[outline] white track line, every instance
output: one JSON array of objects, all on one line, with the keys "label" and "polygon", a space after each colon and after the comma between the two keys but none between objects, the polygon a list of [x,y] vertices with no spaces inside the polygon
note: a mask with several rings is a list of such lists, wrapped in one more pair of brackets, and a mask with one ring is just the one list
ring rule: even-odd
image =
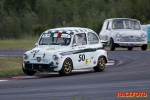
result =
[{"label": "white track line", "polygon": [[10,80],[0,80],[0,82],[5,82]]},{"label": "white track line", "polygon": [[107,66],[114,65],[114,63],[106,63]]}]

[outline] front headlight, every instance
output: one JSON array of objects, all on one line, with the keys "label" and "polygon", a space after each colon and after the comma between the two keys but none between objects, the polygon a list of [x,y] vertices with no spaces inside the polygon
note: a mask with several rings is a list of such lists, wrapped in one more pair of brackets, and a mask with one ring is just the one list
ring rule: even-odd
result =
[{"label": "front headlight", "polygon": [[27,60],[29,58],[27,54],[24,54],[23,57],[23,59]]},{"label": "front headlight", "polygon": [[53,60],[57,61],[59,58],[57,55],[53,55]]},{"label": "front headlight", "polygon": [[116,37],[121,38],[121,34],[119,32],[118,34],[117,32]]},{"label": "front headlight", "polygon": [[142,33],[141,36],[142,38],[146,38],[148,36],[144,33]]}]

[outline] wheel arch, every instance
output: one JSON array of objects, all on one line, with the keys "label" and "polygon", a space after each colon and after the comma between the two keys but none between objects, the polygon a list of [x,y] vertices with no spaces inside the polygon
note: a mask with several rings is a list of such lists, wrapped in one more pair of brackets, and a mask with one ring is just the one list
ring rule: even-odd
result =
[{"label": "wheel arch", "polygon": [[74,67],[72,59],[70,57],[66,57],[64,61],[68,59],[69,60],[71,61],[72,65],[72,69],[74,69]]},{"label": "wheel arch", "polygon": [[62,69],[62,66],[64,62],[66,59],[70,59],[73,67],[74,68],[72,59],[67,55],[68,56],[62,56],[60,60],[59,59],[59,64],[57,68],[54,68],[54,71],[58,72],[59,71]]},{"label": "wheel arch", "polygon": [[[106,56],[104,55],[102,55],[97,58],[101,57],[104,57],[105,59],[105,63],[107,63],[108,62]],[[97,61],[98,63],[98,58]]]},{"label": "wheel arch", "polygon": [[105,54],[101,52],[101,53],[98,54],[96,58],[97,63],[99,58],[100,57],[104,57],[105,59],[105,63],[109,62],[107,60],[107,54]]}]

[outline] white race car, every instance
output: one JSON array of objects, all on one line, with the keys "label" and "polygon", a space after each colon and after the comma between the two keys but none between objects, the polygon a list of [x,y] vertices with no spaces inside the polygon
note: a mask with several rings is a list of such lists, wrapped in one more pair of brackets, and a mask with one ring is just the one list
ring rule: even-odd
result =
[{"label": "white race car", "polygon": [[124,18],[113,18],[109,19],[106,19],[103,24],[102,30],[100,31],[99,35],[101,39],[101,41],[104,45],[108,45],[110,46],[110,50],[115,50],[116,47],[123,47],[129,49],[127,50],[132,50],[134,46],[135,47],[141,47],[142,50],[146,50],[147,48],[148,41],[147,40],[147,34],[141,27],[140,21],[136,20],[138,19]]},{"label": "white race car", "polygon": [[33,75],[38,71],[46,71],[59,72],[60,75],[68,75],[73,71],[71,70],[86,68],[94,68],[95,72],[99,72],[103,71],[107,62],[107,51],[105,51],[98,35],[92,30],[87,28],[73,27],[67,27],[63,28],[57,28],[46,30],[46,31],[42,33],[37,43],[36,42],[36,47],[24,53],[23,58],[22,71],[27,75]]}]

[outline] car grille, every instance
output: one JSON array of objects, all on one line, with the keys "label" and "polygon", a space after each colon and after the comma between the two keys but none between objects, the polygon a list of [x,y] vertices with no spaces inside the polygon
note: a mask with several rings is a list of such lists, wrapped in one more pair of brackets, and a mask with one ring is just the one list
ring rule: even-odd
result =
[{"label": "car grille", "polygon": [[142,42],[142,38],[140,37],[126,36],[128,37],[122,37],[120,41],[123,42]]},{"label": "car grille", "polygon": [[25,64],[25,69],[30,70],[46,70],[50,69],[50,65],[46,64]]}]

